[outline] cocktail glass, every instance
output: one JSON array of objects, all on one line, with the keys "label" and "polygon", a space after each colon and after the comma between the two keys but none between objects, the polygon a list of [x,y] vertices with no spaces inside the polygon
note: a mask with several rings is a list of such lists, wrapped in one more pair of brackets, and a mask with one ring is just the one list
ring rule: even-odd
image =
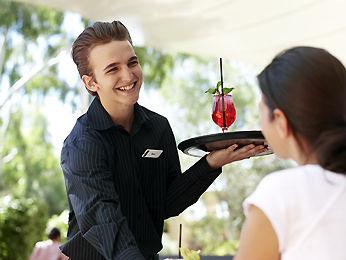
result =
[{"label": "cocktail glass", "polygon": [[219,94],[220,95],[215,95],[214,94],[213,99],[212,119],[221,128],[223,132],[228,130],[229,127],[233,124],[236,119],[236,112],[232,97],[233,96],[229,94],[225,95]]}]

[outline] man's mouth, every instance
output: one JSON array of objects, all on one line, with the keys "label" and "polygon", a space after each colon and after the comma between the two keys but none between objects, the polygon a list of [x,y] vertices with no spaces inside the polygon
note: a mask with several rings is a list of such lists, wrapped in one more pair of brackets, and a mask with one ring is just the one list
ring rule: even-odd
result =
[{"label": "man's mouth", "polygon": [[123,86],[116,89],[126,92],[127,91],[133,90],[132,89],[135,87],[136,83],[136,82],[133,83],[129,85],[125,86]]}]

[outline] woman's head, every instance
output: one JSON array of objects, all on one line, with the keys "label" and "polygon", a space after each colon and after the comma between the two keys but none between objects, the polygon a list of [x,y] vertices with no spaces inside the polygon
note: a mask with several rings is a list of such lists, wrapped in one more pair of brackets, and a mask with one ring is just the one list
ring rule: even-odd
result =
[{"label": "woman's head", "polygon": [[[279,54],[273,60],[258,76],[259,83],[262,93],[262,111],[267,109],[269,123],[282,115],[285,119],[289,130],[294,137],[302,153],[306,156],[313,154],[320,165],[325,168],[337,172],[346,173],[346,75],[346,71],[341,62],[325,50],[311,47],[294,47]],[[276,130],[269,127],[263,131],[269,142],[277,140],[271,136],[277,134]],[[277,149],[285,149],[282,144]],[[262,128],[266,127],[262,119]],[[271,144],[275,152],[275,143]]]},{"label": "woman's head", "polygon": [[48,238],[52,240],[59,240],[61,235],[60,232],[60,230],[59,229],[54,227],[54,228],[51,229],[48,235]]},{"label": "woman's head", "polygon": [[[86,28],[77,38],[74,42],[72,48],[72,56],[73,60],[76,65],[78,70],[81,78],[84,75],[93,76],[93,72],[91,67],[89,63],[89,57],[91,49],[98,45],[102,45],[108,43],[112,41],[122,41],[127,40],[132,46],[132,41],[129,32],[125,26],[119,21],[115,21],[111,22],[96,22],[91,26]],[[97,93],[87,89],[91,95],[97,95]]]}]

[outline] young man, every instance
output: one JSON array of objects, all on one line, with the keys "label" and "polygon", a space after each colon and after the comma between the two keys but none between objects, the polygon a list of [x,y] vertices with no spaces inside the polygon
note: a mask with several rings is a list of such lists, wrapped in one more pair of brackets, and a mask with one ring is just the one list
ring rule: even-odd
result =
[{"label": "young man", "polygon": [[84,30],[73,44],[72,56],[84,84],[89,93],[95,97],[87,112],[77,120],[76,124],[64,143],[61,156],[61,164],[64,174],[70,210],[69,221],[68,242],[62,246],[63,253],[73,259],[158,259],[157,253],[162,249],[161,240],[164,219],[180,214],[183,210],[197,201],[200,196],[210,185],[221,172],[220,168],[227,163],[246,158],[263,151],[263,147],[248,146],[235,151],[235,146],[208,154],[182,174],[174,137],[167,119],[141,106],[137,102],[143,78],[139,61],[134,51],[129,33],[125,26],[117,20],[111,23],[98,22]]}]

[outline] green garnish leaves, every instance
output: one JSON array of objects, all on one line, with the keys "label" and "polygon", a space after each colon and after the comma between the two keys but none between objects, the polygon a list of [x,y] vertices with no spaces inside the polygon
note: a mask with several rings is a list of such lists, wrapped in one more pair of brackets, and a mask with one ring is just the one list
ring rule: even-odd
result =
[{"label": "green garnish leaves", "polygon": [[232,87],[230,88],[223,88],[224,92],[225,96],[226,95],[231,92],[234,88]]},{"label": "green garnish leaves", "polygon": [[206,93],[215,94],[217,92],[217,88],[210,88],[206,91],[204,92]]},{"label": "green garnish leaves", "polygon": [[[218,81],[215,88],[210,88],[204,92],[207,93],[215,95],[220,95],[222,92],[221,85],[221,81]],[[223,88],[224,94],[225,95],[226,95],[230,93],[234,88],[232,87],[228,88],[230,87],[225,87]]]}]

